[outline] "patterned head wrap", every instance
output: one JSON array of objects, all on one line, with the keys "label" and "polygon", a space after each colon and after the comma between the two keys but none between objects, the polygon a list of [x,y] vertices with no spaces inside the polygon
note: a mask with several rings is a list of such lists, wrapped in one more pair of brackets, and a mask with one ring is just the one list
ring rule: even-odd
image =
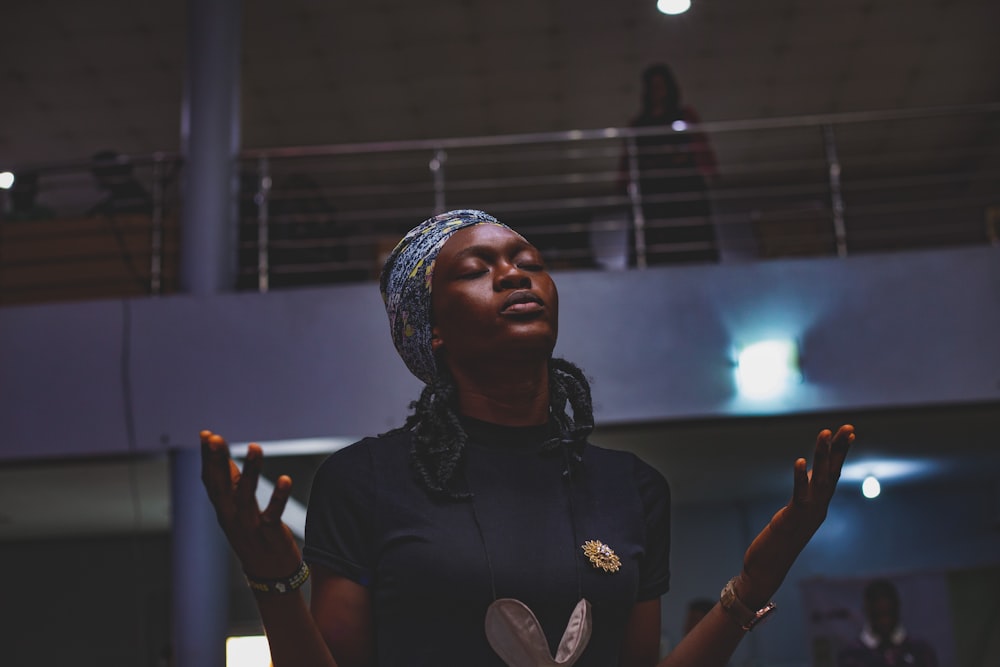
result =
[{"label": "patterned head wrap", "polygon": [[388,317],[394,345],[408,368],[418,378],[429,385],[438,373],[431,344],[431,295],[434,264],[441,248],[454,233],[466,227],[482,224],[492,224],[511,229],[488,214],[478,210],[462,209],[436,215],[410,230],[388,256],[381,273],[380,288]]}]

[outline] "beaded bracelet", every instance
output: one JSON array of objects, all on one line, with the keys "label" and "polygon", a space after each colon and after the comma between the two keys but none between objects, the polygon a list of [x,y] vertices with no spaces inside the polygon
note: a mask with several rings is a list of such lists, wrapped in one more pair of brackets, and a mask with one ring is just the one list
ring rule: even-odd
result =
[{"label": "beaded bracelet", "polygon": [[293,592],[304,584],[311,574],[308,565],[302,560],[299,565],[293,573],[289,576],[281,579],[271,580],[265,580],[254,578],[244,573],[249,587],[255,592],[269,594],[283,594]]}]

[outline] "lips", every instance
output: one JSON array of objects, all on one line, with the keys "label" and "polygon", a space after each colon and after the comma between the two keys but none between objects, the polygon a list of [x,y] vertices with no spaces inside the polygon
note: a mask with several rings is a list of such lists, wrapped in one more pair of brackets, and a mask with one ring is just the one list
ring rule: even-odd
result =
[{"label": "lips", "polygon": [[504,314],[512,314],[533,313],[541,311],[544,307],[544,301],[529,290],[518,290],[510,294],[504,302],[500,312]]}]

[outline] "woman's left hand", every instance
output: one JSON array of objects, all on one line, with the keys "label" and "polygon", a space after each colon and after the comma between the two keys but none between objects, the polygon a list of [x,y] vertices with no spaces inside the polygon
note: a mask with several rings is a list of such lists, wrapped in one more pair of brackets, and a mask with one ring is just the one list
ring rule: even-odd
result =
[{"label": "woman's left hand", "polygon": [[764,605],[775,593],[797,557],[826,518],[829,505],[837,485],[848,450],[855,437],[853,425],[842,425],[835,434],[828,430],[821,431],[817,437],[812,470],[807,471],[807,461],[801,458],[794,462],[794,487],[791,501],[774,515],[769,523],[753,541],[745,554],[743,570],[734,584],[737,596],[748,606],[755,609]]}]

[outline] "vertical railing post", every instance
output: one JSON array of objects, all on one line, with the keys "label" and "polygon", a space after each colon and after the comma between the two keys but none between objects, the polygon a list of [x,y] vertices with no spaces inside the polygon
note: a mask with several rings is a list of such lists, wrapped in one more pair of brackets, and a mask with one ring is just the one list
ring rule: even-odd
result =
[{"label": "vertical railing post", "polygon": [[267,156],[260,158],[258,162],[258,191],[256,195],[258,231],[257,240],[258,249],[257,266],[258,290],[262,293],[266,293],[269,289],[269,194],[271,187],[271,178],[269,172],[269,162]]},{"label": "vertical railing post", "polygon": [[643,268],[647,266],[646,256],[645,221],[642,207],[641,192],[639,181],[638,148],[634,136],[628,136],[626,142],[628,173],[628,185],[627,189],[632,211],[634,240],[637,268]]},{"label": "vertical railing post", "polygon": [[434,191],[434,211],[435,215],[445,212],[446,208],[445,176],[444,171],[444,166],[447,156],[446,152],[442,149],[438,147],[429,163],[429,168],[432,175]]},{"label": "vertical railing post", "polygon": [[150,287],[150,295],[160,295],[162,291],[163,234],[163,210],[164,206],[163,181],[163,154],[158,152],[154,154],[152,185],[152,199],[153,203],[151,232]]},{"label": "vertical railing post", "polygon": [[841,165],[838,157],[834,130],[832,124],[825,124],[823,128],[825,153],[827,162],[834,231],[837,253],[838,257],[846,257],[847,253],[846,232],[844,214],[844,205],[841,188]]}]

